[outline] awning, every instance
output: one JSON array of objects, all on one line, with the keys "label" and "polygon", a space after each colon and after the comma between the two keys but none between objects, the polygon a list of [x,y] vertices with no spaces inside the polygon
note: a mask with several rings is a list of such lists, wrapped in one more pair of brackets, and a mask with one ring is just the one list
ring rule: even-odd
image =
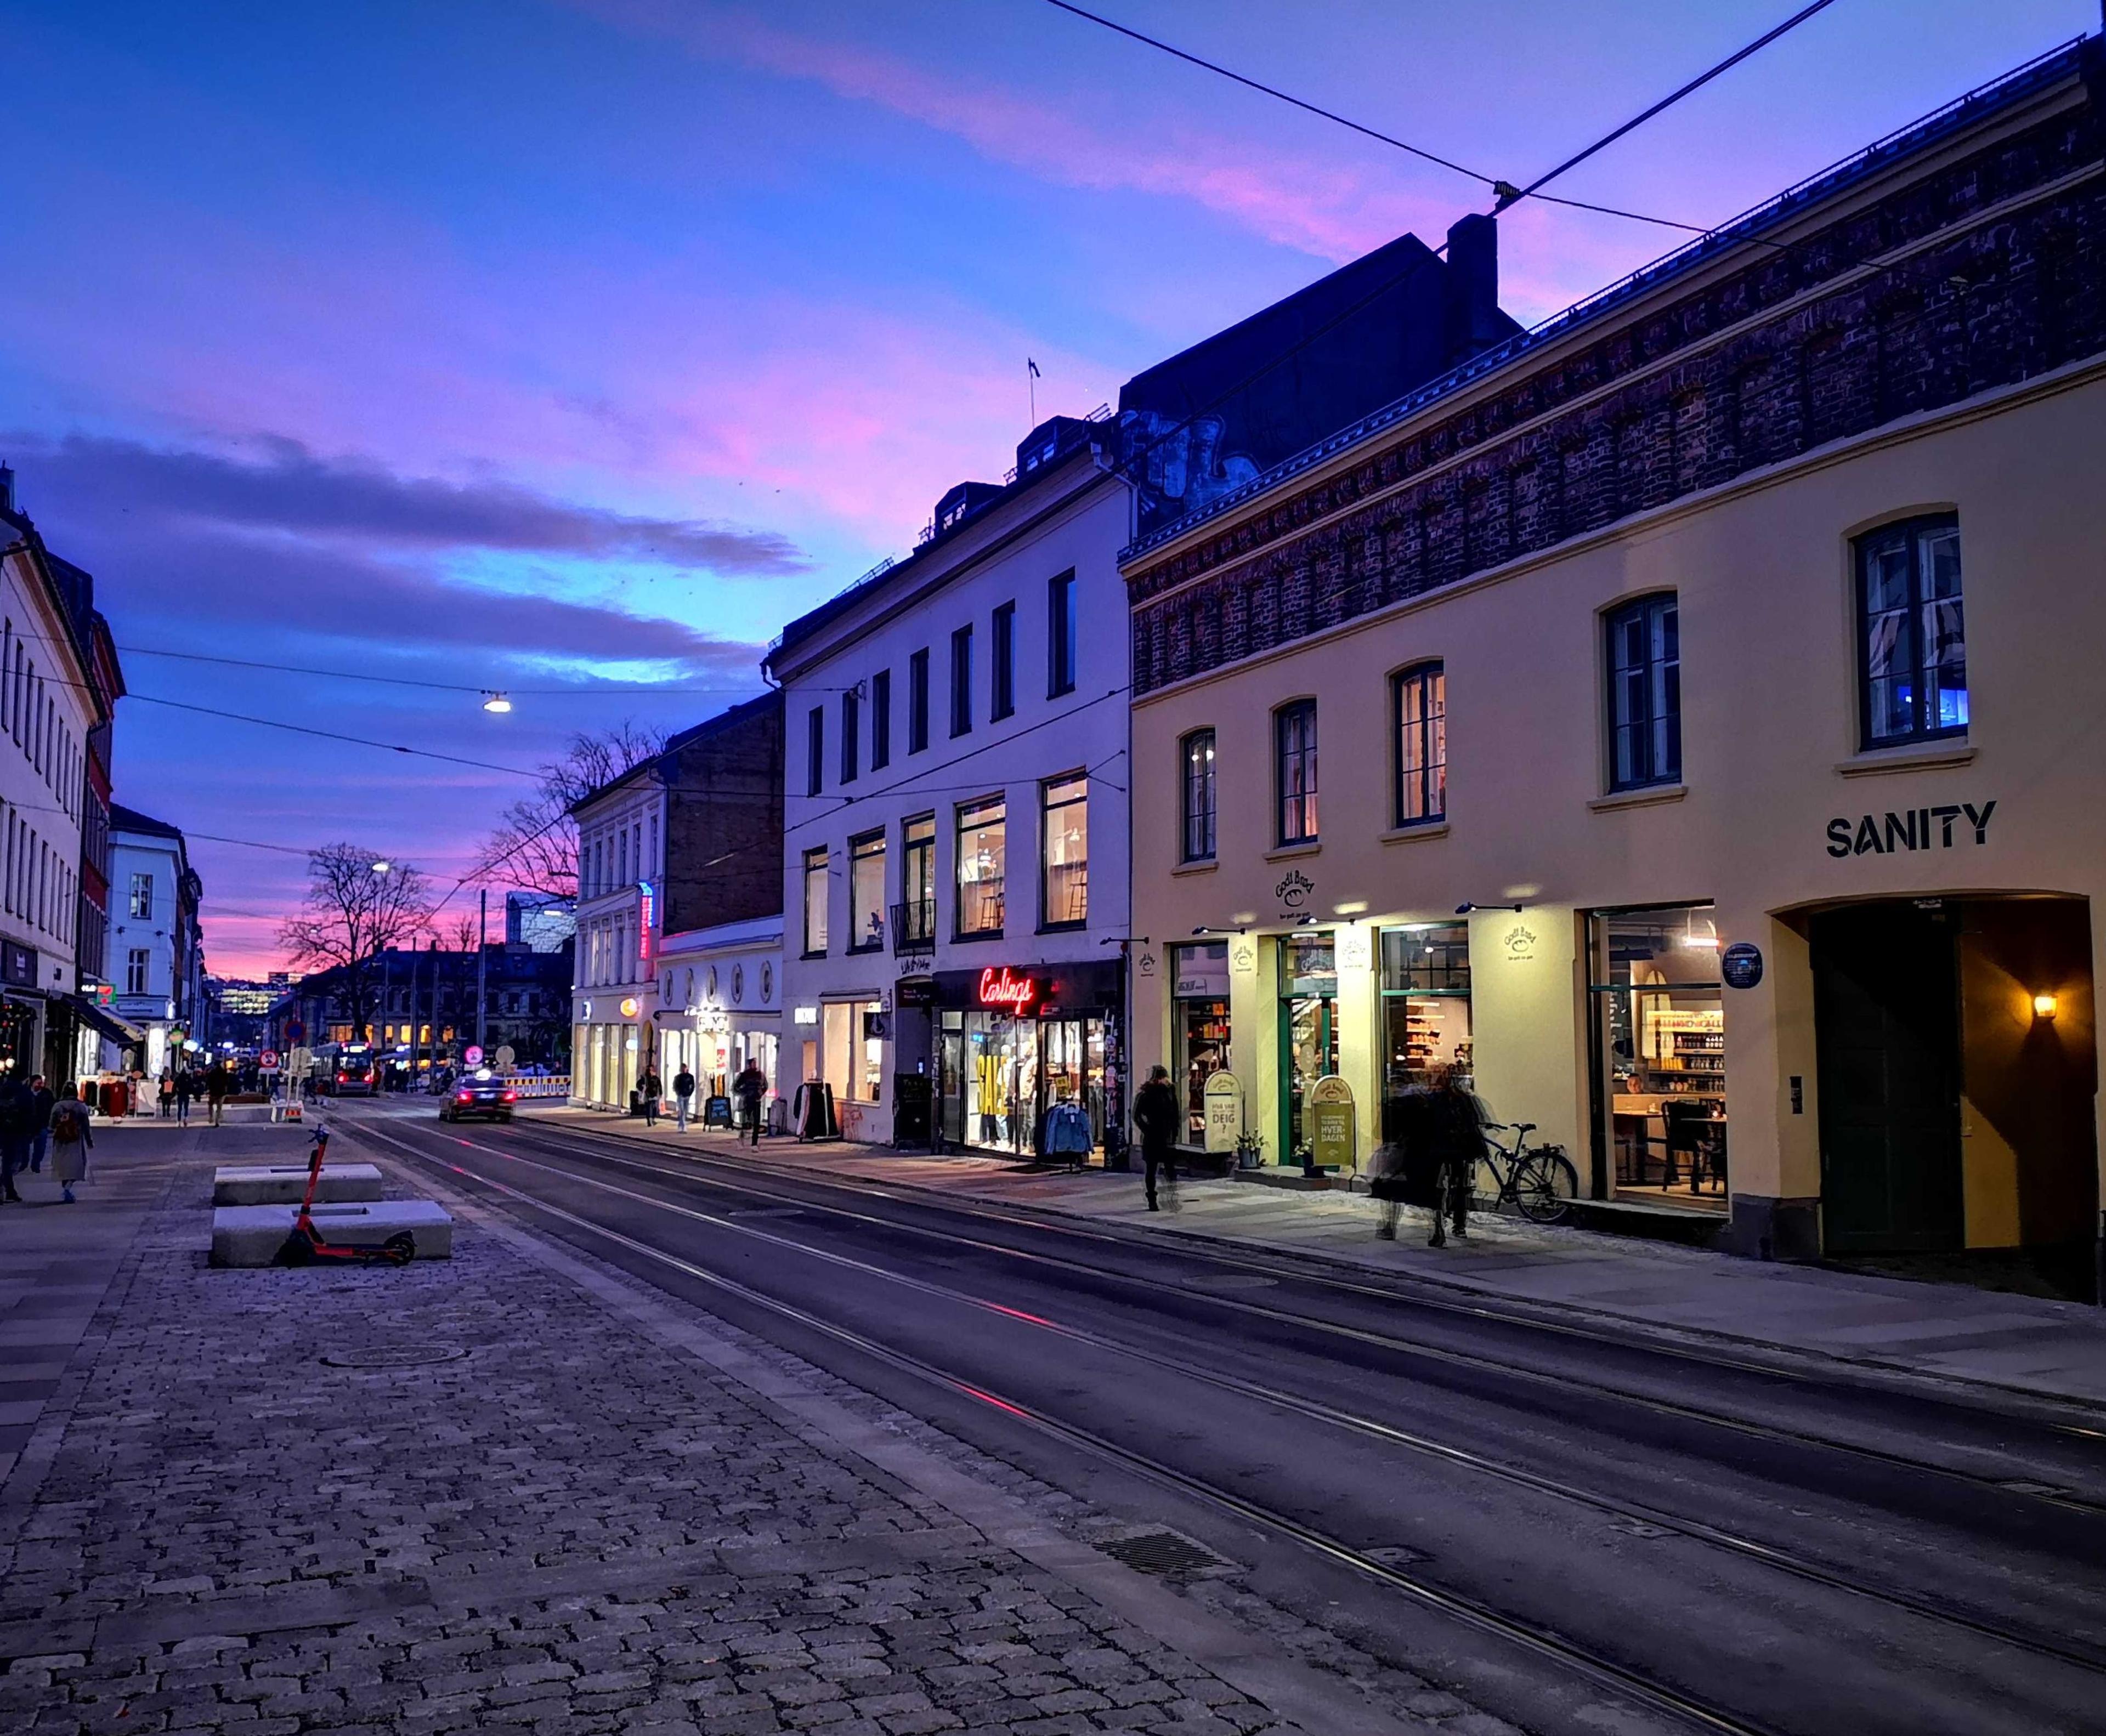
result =
[{"label": "awning", "polygon": [[83,1021],[103,1036],[121,1044],[137,1044],[143,1040],[144,1033],[119,1018],[105,1009],[79,996],[69,994],[60,997],[76,1011]]}]

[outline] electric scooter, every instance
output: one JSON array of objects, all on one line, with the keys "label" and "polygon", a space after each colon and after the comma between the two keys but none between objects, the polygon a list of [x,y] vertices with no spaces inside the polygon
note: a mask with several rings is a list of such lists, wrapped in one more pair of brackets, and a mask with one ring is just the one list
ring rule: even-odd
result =
[{"label": "electric scooter", "polygon": [[275,1258],[275,1264],[285,1267],[330,1264],[407,1264],[414,1255],[414,1237],[406,1231],[397,1233],[377,1246],[357,1246],[326,1242],[311,1219],[311,1206],[326,1153],[329,1130],[325,1124],[314,1130],[308,1181],[293,1229]]}]

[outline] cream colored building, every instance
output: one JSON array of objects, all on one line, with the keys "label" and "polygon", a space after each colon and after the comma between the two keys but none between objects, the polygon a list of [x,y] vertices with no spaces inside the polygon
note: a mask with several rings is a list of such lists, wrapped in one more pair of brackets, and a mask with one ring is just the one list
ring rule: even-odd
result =
[{"label": "cream colored building", "polygon": [[1136,656],[1133,763],[1136,1069],[1162,1061],[1190,1094],[1197,1143],[1203,1078],[1226,1061],[1268,1163],[1293,1162],[1314,1081],[1335,1073],[1355,1095],[1360,1165],[1379,1139],[1382,1103],[1443,1063],[1459,1065],[1494,1115],[1565,1146],[1597,1212],[1714,1214],[1723,1246],[1768,1256],[2030,1249],[2069,1291],[2086,1286],[2099,1220],[2095,902],[2106,894],[2106,318],[2099,126],[2080,67],[2095,43],[2037,64],[1455,374],[1126,552]]}]

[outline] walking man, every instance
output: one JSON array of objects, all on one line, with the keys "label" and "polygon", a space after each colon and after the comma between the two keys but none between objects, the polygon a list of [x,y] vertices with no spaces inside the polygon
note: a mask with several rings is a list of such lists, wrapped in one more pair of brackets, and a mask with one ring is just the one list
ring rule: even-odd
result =
[{"label": "walking man", "polygon": [[30,1106],[29,1128],[29,1167],[32,1174],[41,1170],[51,1135],[51,1123],[56,1100],[43,1075],[34,1075],[29,1081]]},{"label": "walking man", "polygon": [[1441,1159],[1441,1192],[1435,1202],[1430,1246],[1444,1246],[1450,1221],[1457,1241],[1467,1241],[1467,1211],[1475,1186],[1476,1167],[1483,1150],[1482,1116],[1477,1098],[1463,1086],[1454,1067],[1441,1067],[1435,1076],[1429,1107],[1432,1139]]},{"label": "walking man", "polygon": [[33,1107],[29,1088],[23,1070],[18,1067],[11,1070],[0,1085],[0,1200],[18,1203],[21,1198],[15,1185],[16,1174],[26,1163],[29,1142],[29,1122]]},{"label": "walking man", "polygon": [[750,1059],[735,1081],[735,1089],[740,1108],[742,1130],[748,1134],[751,1144],[757,1148],[760,1140],[763,1107],[768,1089],[767,1076],[758,1066],[756,1060]]},{"label": "walking man", "polygon": [[1176,1177],[1172,1153],[1181,1112],[1165,1067],[1156,1066],[1136,1097],[1132,1115],[1142,1138],[1146,1203],[1149,1211],[1159,1210],[1157,1183],[1158,1166],[1163,1171],[1167,1184],[1171,1210],[1177,1210]]},{"label": "walking man", "polygon": [[195,1076],[185,1067],[178,1068],[174,1082],[174,1093],[176,1108],[176,1120],[179,1125],[186,1125],[190,1103],[195,1091]]},{"label": "walking man", "polygon": [[655,1126],[663,1091],[662,1081],[652,1067],[647,1065],[639,1085],[643,1119],[647,1126]]},{"label": "walking man", "polygon": [[229,1093],[231,1083],[228,1072],[222,1063],[216,1060],[208,1070],[205,1082],[209,1112],[209,1125],[216,1128],[222,1125],[224,1103]]},{"label": "walking man", "polygon": [[685,1131],[688,1125],[691,1101],[696,1091],[696,1079],[684,1063],[673,1081],[677,1119],[677,1130]]}]

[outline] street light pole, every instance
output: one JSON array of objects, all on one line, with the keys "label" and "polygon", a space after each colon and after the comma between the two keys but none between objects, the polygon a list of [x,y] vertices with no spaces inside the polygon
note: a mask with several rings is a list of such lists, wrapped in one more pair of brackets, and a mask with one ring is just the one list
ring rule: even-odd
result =
[{"label": "street light pole", "polygon": [[486,1042],[487,888],[479,893],[478,947],[477,981],[477,1000],[476,1025],[477,1048],[484,1048]]}]

